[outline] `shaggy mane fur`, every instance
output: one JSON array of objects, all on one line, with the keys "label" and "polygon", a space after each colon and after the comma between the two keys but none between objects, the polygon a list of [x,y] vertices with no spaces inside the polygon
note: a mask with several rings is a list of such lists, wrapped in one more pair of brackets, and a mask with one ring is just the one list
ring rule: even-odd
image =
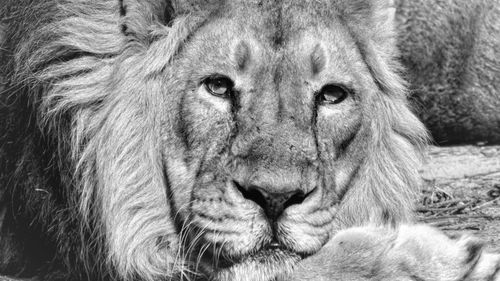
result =
[{"label": "shaggy mane fur", "polygon": [[[90,1],[69,0],[59,1],[6,0],[0,11],[4,32],[0,28],[2,75],[4,86],[0,102],[1,135],[0,140],[0,206],[8,206],[7,210],[1,209],[0,218],[0,253],[9,253],[0,258],[0,272],[27,277],[38,272],[47,272],[47,280],[66,280],[120,278],[124,280],[163,280],[167,277],[178,278],[189,271],[184,249],[180,246],[179,227],[175,221],[176,212],[168,201],[170,189],[163,156],[171,152],[160,152],[161,143],[171,128],[161,128],[161,112],[152,104],[162,104],[158,93],[168,93],[169,87],[175,83],[168,74],[169,65],[190,35],[208,18],[211,10],[203,9],[195,2],[169,4],[154,0]],[[408,109],[404,82],[399,78],[392,22],[385,1],[358,1],[331,1],[355,40],[378,88],[376,99],[365,105],[362,128],[347,153],[366,155],[342,202],[338,219],[344,227],[371,221],[396,223],[411,220],[411,206],[419,184],[418,165],[418,148],[425,142],[426,134],[422,125]],[[20,237],[28,240],[41,234],[44,243],[23,246],[12,241]],[[40,261],[53,260],[50,266]]]}]

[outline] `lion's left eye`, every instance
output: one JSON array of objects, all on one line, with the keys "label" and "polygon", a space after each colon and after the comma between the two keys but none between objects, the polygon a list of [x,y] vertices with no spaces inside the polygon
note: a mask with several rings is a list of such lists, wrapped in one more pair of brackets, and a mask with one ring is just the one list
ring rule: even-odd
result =
[{"label": "lion's left eye", "polygon": [[338,104],[345,100],[349,95],[350,91],[343,86],[334,84],[329,84],[324,86],[318,94],[318,101],[322,104]]},{"label": "lion's left eye", "polygon": [[207,91],[211,94],[218,97],[228,97],[231,93],[234,84],[233,84],[232,80],[226,77],[223,77],[219,76],[217,77],[212,77],[206,78],[203,82],[204,85]]}]

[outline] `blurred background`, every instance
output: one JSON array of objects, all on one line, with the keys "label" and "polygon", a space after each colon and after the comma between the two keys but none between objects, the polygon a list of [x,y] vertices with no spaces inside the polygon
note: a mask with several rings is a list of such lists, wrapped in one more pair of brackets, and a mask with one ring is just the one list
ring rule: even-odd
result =
[{"label": "blurred background", "polygon": [[450,233],[473,233],[490,242],[492,247],[500,250],[500,72],[500,0],[474,0],[470,1],[448,0],[396,0],[399,45],[401,52],[401,60],[407,69],[406,77],[410,84],[411,93],[410,98],[415,110],[431,132],[434,146],[429,149],[425,165],[421,170],[425,183],[418,211],[420,220],[436,226]]}]

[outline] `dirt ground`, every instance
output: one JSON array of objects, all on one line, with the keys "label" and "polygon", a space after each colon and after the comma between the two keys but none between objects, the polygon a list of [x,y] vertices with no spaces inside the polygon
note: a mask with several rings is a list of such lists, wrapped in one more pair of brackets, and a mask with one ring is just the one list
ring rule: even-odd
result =
[{"label": "dirt ground", "polygon": [[436,226],[449,233],[459,234],[464,233],[470,233],[478,236],[488,243],[490,249],[500,251],[500,146],[464,146],[460,147],[431,147],[427,154],[427,160],[421,172],[425,181],[425,185],[418,211],[420,219],[425,222]]}]

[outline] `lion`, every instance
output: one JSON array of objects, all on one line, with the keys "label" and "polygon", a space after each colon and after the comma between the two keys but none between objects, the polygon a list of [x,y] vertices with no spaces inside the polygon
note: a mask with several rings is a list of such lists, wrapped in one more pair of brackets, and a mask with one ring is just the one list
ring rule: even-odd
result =
[{"label": "lion", "polygon": [[4,0],[0,9],[2,36],[0,50],[2,89],[0,107],[1,130],[0,139],[0,273],[8,276],[46,280],[222,280],[286,280],[300,261],[319,252],[339,230],[371,224],[396,226],[413,220],[413,205],[421,182],[418,172],[421,151],[428,139],[426,129],[410,109],[398,59],[393,4],[388,0],[322,1],[220,0],[106,0],[94,1],[72,0]]}]

